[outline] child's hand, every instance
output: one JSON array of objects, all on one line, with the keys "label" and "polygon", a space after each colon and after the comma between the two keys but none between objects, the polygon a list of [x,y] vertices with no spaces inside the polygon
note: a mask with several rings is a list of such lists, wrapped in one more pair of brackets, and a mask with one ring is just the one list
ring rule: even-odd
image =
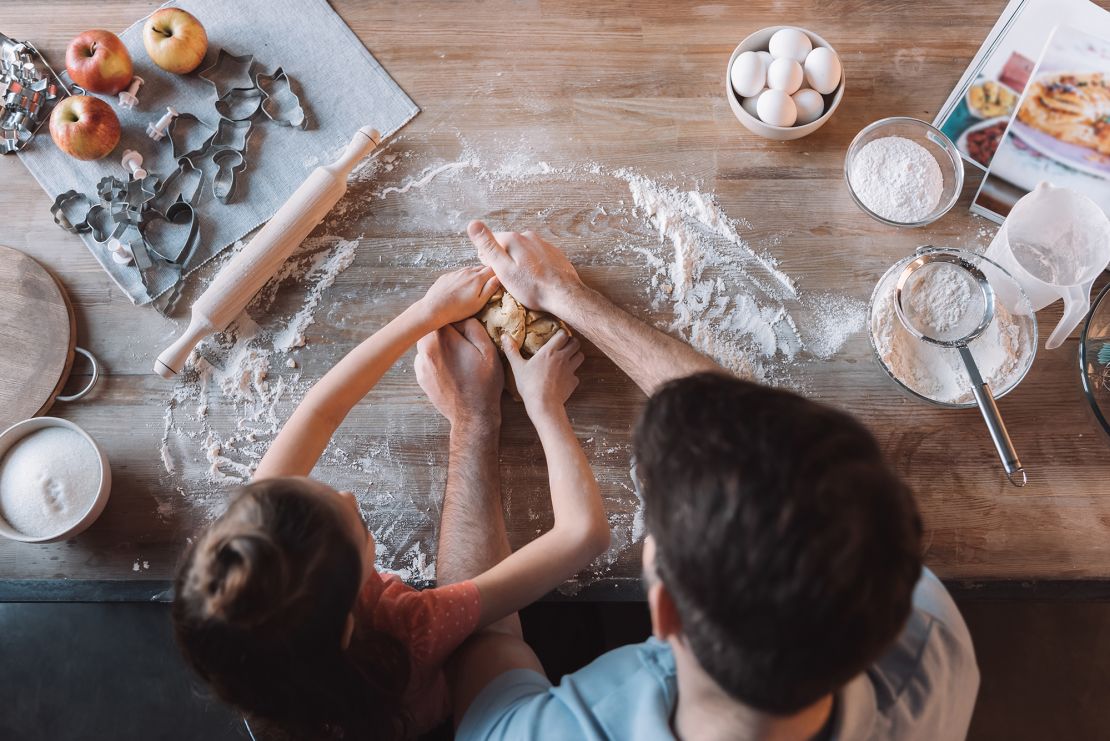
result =
[{"label": "child's hand", "polygon": [[562,407],[580,382],[574,373],[584,360],[578,340],[570,337],[565,330],[560,330],[531,358],[526,360],[521,355],[518,348],[508,335],[502,335],[501,341],[515,378],[517,388],[530,415]]},{"label": "child's hand", "polygon": [[440,276],[429,289],[425,296],[419,302],[425,312],[429,321],[437,328],[467,319],[477,313],[501,285],[490,267],[474,266],[457,270]]}]

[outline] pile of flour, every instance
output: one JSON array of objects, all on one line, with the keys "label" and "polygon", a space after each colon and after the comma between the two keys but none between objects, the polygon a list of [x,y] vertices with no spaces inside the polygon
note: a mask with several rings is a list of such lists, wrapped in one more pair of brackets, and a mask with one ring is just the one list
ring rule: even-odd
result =
[{"label": "pile of flour", "polygon": [[[882,362],[893,375],[918,394],[943,403],[964,404],[973,401],[971,383],[958,351],[922,341],[908,331],[896,314],[894,289],[897,277],[889,272],[878,285],[871,321],[872,339]],[[1020,379],[1031,362],[1035,349],[1028,317],[1014,316],[996,299],[995,317],[982,335],[968,344],[982,375],[996,396],[1006,392]],[[903,306],[921,321],[914,326],[934,328],[933,335],[948,339],[945,333],[965,334],[962,327],[969,323],[974,325],[982,315],[982,305],[974,302],[977,297],[960,271],[953,268],[931,272],[908,298],[912,306]]]},{"label": "pile of flour", "polygon": [[921,145],[904,137],[888,136],[873,140],[864,145],[853,159],[849,173],[849,180],[856,195],[871,211],[888,220],[901,223],[910,223],[923,220],[938,206],[943,190],[943,176],[935,158]]}]

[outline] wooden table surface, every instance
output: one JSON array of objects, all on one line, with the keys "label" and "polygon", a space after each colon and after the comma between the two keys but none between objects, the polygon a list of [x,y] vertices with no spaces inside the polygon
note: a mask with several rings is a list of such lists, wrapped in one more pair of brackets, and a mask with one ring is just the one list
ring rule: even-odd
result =
[{"label": "wooden table surface", "polygon": [[[631,212],[627,183],[613,176],[486,182],[475,174],[520,159],[566,169],[593,162],[609,173],[627,167],[661,182],[711,192],[728,215],[751,222],[744,237],[773,253],[805,292],[835,291],[865,302],[880,274],[922,243],[983,248],[995,227],[967,213],[979,177],[971,169],[961,203],[941,221],[923,230],[894,230],[871,220],[852,205],[841,175],[845,150],[859,129],[881,116],[906,115],[931,120],[1006,3],[928,2],[572,2],[336,2],[337,11],[423,111],[386,147],[394,162],[353,185],[340,209],[316,234],[359,241],[354,263],[325,291],[294,370],[276,361],[269,382],[284,378],[295,390],[275,408],[286,414],[305,386],[360,340],[418,296],[442,269],[471,260],[463,233],[467,218],[483,218],[503,228],[533,227],[568,251],[588,281],[647,320],[668,322],[667,307],[654,307],[643,286],[649,269],[629,246],[667,251],[652,232],[599,214]],[[1061,350],[1045,351],[1041,349],[1027,380],[999,404],[1031,481],[1021,491],[1006,484],[977,412],[935,409],[900,394],[877,367],[865,332],[856,333],[829,361],[808,360],[791,369],[790,382],[865,419],[915,490],[927,527],[925,562],[944,578],[973,580],[1110,579],[1110,443],[1096,426],[1079,389],[1074,336]],[[0,580],[167,580],[187,537],[219,506],[228,488],[202,480],[205,425],[229,435],[242,409],[217,394],[202,421],[171,401],[175,387],[150,373],[152,359],[186,324],[131,305],[78,240],[53,225],[49,200],[15,156],[0,159],[0,242],[32,254],[62,277],[76,304],[79,343],[97,354],[108,371],[93,397],[52,411],[82,425],[102,444],[113,465],[114,489],[103,517],[73,541],[42,546],[0,541]],[[318,474],[357,490],[390,566],[415,579],[430,574],[445,464],[446,428],[414,383],[410,352],[352,414]],[[722,93],[725,64],[737,42],[756,28],[785,22],[821,33],[841,54],[849,86],[840,109],[824,129],[798,142],[760,140],[738,125]],[[570,414],[602,482],[614,529],[614,550],[579,580],[594,594],[630,585],[639,573],[639,524],[627,477],[629,433],[643,396],[592,348]],[[6,35],[33,40],[59,68],[70,37],[90,26],[121,30],[156,6],[150,2],[52,3],[48,16],[36,0],[8,0],[2,18]],[[502,461],[511,539],[518,546],[550,522],[542,454],[521,408],[506,401]],[[305,302],[306,283],[286,280],[267,311],[252,310],[262,328],[278,326]],[[382,195],[434,167],[466,160],[482,164],[467,178],[461,170],[400,194]],[[194,429],[175,435],[176,473],[168,474],[159,456],[167,408]],[[1058,308],[1040,313],[1042,329],[1056,323]],[[190,280],[190,292],[205,282],[204,271]]]}]

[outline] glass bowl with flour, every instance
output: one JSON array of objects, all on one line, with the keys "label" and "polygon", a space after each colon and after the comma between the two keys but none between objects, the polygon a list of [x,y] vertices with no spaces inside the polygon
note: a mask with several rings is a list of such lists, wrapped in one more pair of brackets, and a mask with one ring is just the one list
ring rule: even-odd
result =
[{"label": "glass bowl with flour", "polygon": [[[957,349],[937,346],[915,337],[902,323],[895,310],[895,285],[904,268],[920,254],[940,252],[959,256],[984,272],[997,292],[1000,283],[1005,282],[1008,296],[1020,296],[1016,312],[1009,310],[995,297],[995,315],[982,335],[967,344],[995,398],[1001,397],[1017,386],[1031,367],[1037,348],[1037,325],[1032,307],[1021,288],[1005,270],[981,255],[957,249],[926,247],[896,263],[880,279],[872,295],[869,308],[870,339],[880,366],[897,385],[912,396],[943,407],[968,408],[976,406],[967,372]],[[939,330],[962,319],[972,297],[966,280],[959,273],[939,270],[930,274],[913,298],[918,304],[913,310],[929,319]]]},{"label": "glass bowl with flour", "polygon": [[0,434],[0,535],[13,540],[35,543],[51,542],[75,536],[94,522],[104,509],[110,493],[111,473],[107,458],[89,435],[74,423],[54,417],[38,417],[17,423]]},{"label": "glass bowl with flour", "polygon": [[885,224],[902,227],[920,227],[936,221],[951,209],[961,195],[964,174],[961,156],[954,143],[940,131],[926,122],[910,117],[892,117],[877,121],[864,128],[855,138],[849,147],[845,161],[845,177],[852,199],[865,213]]}]

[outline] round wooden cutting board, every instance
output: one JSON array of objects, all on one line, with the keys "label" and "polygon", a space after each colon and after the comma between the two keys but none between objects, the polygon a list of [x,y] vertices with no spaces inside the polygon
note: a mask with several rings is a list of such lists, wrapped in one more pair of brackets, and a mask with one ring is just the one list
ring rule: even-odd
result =
[{"label": "round wooden cutting board", "polygon": [[73,309],[62,285],[41,264],[18,250],[0,245],[0,431],[19,421],[41,414],[48,409],[64,385],[73,363],[76,332]]}]

